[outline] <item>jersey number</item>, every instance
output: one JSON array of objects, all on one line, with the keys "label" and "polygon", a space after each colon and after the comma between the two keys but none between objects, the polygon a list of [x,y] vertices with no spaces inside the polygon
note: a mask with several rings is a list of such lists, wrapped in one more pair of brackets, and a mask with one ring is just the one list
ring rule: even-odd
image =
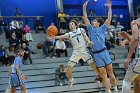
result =
[{"label": "jersey number", "polygon": [[79,38],[77,36],[77,40],[79,44]]}]

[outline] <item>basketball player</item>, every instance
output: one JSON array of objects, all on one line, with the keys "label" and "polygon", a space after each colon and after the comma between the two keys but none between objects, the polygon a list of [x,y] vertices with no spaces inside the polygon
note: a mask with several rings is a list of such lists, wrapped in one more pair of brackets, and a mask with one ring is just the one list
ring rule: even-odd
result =
[{"label": "basketball player", "polygon": [[69,39],[72,44],[73,48],[73,52],[71,57],[70,58],[68,63],[67,74],[69,78],[69,83],[68,88],[72,87],[72,86],[75,81],[73,78],[72,73],[72,69],[74,65],[78,63],[78,62],[81,58],[90,65],[95,72],[99,75],[99,74],[98,70],[97,70],[92,58],[87,49],[87,44],[86,42],[88,42],[88,44],[91,44],[89,45],[93,44],[89,39],[84,30],[85,29],[78,28],[78,25],[76,21],[75,20],[71,20],[69,24],[69,29],[70,27],[71,32],[65,34],[60,36],[55,36],[56,39],[60,39],[61,37],[61,39],[65,38]]},{"label": "basketball player", "polygon": [[[125,45],[130,43],[129,39],[130,41],[131,39],[132,36],[131,36],[125,32],[121,32],[120,35],[123,39],[124,37],[124,40],[120,42],[120,45],[121,47],[125,47]],[[134,93],[140,93],[140,75],[138,76],[134,79]],[[131,62],[133,60],[131,57]]]},{"label": "basketball player", "polygon": [[23,75],[22,72],[23,66],[22,59],[24,55],[24,53],[22,49],[18,49],[17,54],[18,55],[15,59],[14,63],[12,67],[12,70],[10,76],[10,81],[11,89],[11,93],[16,93],[16,87],[19,87],[19,85],[21,89],[21,93],[26,93],[26,88],[23,81],[24,77],[27,81],[29,79]]},{"label": "basketball player", "polygon": [[115,92],[118,92],[116,79],[113,73],[112,62],[108,52],[105,45],[105,33],[107,29],[107,26],[111,24],[110,23],[112,18],[112,13],[111,2],[109,1],[107,2],[108,10],[109,8],[108,13],[108,17],[106,21],[105,20],[105,24],[101,18],[95,18],[92,23],[92,26],[90,23],[87,17],[87,15],[86,8],[89,1],[90,0],[88,0],[84,3],[83,8],[83,19],[84,21],[86,26],[87,26],[89,37],[90,37],[92,42],[94,43],[93,50],[94,50],[93,53],[93,57],[95,61],[97,68],[98,68],[102,78],[103,78],[103,84],[106,89],[107,92],[110,93],[111,93],[110,86],[110,85],[107,78],[107,74],[109,75],[110,81],[113,87]]},{"label": "basketball player", "polygon": [[[129,43],[130,41],[129,46],[130,48],[124,65],[127,70],[124,80],[123,79],[122,93],[130,93],[131,91],[131,85],[132,81],[137,81],[139,83],[140,80],[139,81],[140,77],[139,79],[140,69],[140,6],[138,6],[137,11],[138,15],[138,19],[131,22],[132,35],[131,37],[127,35],[124,32],[120,33],[124,35],[122,36],[128,37]],[[139,93],[139,90],[140,87],[138,88],[139,85],[140,84],[137,84],[138,86],[134,85],[134,87],[137,87],[138,89],[135,88],[133,89],[135,89],[135,93]],[[131,58],[132,54],[133,56],[134,50],[136,54],[135,57],[135,58],[130,64]],[[135,84],[136,84],[136,82],[134,83]],[[136,52],[135,50],[136,48]]]}]

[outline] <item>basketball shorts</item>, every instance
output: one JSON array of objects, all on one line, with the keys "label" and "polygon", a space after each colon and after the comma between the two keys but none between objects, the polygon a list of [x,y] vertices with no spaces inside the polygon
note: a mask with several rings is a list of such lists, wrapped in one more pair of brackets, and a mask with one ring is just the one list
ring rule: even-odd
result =
[{"label": "basketball shorts", "polygon": [[103,50],[105,51],[99,53],[93,54],[93,57],[97,67],[99,68],[103,67],[106,67],[107,65],[112,63],[110,56],[107,50]]},{"label": "basketball shorts", "polygon": [[93,62],[92,56],[90,54],[88,50],[84,49],[80,49],[78,50],[74,50],[72,54],[72,55],[69,60],[68,65],[72,66],[72,67],[79,62],[80,59],[83,59],[83,61],[88,63],[89,64]]},{"label": "basketball shorts", "polygon": [[17,75],[19,74],[13,73],[10,75],[10,83],[11,87],[18,87],[22,84],[24,84],[23,80],[20,80],[19,76]]}]

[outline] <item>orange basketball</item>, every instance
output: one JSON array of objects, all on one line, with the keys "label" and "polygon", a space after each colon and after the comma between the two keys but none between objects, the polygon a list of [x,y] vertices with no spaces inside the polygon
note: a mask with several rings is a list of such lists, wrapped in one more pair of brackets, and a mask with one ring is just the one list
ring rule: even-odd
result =
[{"label": "orange basketball", "polygon": [[56,36],[58,32],[58,29],[54,26],[49,26],[47,32],[48,36]]}]

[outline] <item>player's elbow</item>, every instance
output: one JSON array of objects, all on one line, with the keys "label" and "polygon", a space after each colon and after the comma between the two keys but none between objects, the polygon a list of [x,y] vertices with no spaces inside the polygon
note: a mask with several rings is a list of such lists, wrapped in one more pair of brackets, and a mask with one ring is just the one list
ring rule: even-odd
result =
[{"label": "player's elbow", "polygon": [[131,23],[131,26],[137,25],[137,21],[135,20],[134,19]]}]

